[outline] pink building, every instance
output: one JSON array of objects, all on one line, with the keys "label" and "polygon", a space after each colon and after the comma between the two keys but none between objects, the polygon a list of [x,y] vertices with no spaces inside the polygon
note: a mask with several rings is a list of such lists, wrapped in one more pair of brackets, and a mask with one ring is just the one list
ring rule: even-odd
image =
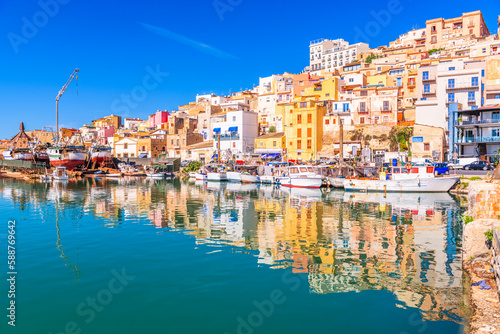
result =
[{"label": "pink building", "polygon": [[154,128],[160,128],[163,123],[167,123],[168,121],[169,112],[167,111],[162,111],[158,110],[157,112],[149,116],[149,127]]},{"label": "pink building", "polygon": [[108,145],[108,138],[113,136],[115,134],[116,130],[114,126],[104,126],[106,127],[101,127],[97,132],[98,137],[98,141],[99,145]]}]

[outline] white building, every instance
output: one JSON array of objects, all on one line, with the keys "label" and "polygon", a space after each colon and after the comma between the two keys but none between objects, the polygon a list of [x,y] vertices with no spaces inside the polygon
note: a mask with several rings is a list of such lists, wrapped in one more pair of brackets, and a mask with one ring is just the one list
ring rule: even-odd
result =
[{"label": "white building", "polygon": [[261,132],[265,133],[268,132],[270,127],[274,127],[278,132],[282,132],[282,119],[278,119],[276,116],[276,105],[278,98],[276,93],[276,89],[277,81],[283,78],[281,75],[271,75],[271,76],[262,78],[262,77],[259,78],[258,95],[258,104],[257,111],[259,118],[259,123],[261,127]]},{"label": "white building", "polygon": [[197,93],[196,99],[196,103],[203,102],[210,102],[211,105],[215,105],[218,106],[222,104],[223,103],[227,102],[227,97],[219,96],[214,94],[210,94],[198,95]]},{"label": "white building", "polygon": [[312,75],[321,75],[321,71],[330,72],[352,62],[358,60],[361,54],[370,50],[369,45],[365,43],[358,43],[351,45],[342,39],[332,40],[324,39],[320,39],[310,42],[310,71]]},{"label": "white building", "polygon": [[135,138],[125,137],[120,139],[114,143],[114,155],[119,158],[121,157],[128,158],[128,157],[132,158],[137,157],[138,147],[138,142],[137,138]]},{"label": "white building", "polygon": [[416,102],[415,121],[418,124],[440,127],[448,131],[448,106],[452,103],[458,103],[459,109],[475,109],[483,105],[484,89],[485,61],[473,61],[455,60],[440,63],[436,65],[425,66],[419,68],[417,83],[418,99]]},{"label": "white building", "polygon": [[124,122],[124,129],[135,130],[137,130],[139,126],[143,121],[140,119],[125,119]]},{"label": "white building", "polygon": [[220,139],[220,145],[221,157],[227,159],[232,158],[226,153],[231,152],[232,155],[240,153],[253,153],[255,139],[258,135],[258,117],[257,113],[250,111],[239,110],[235,111],[231,111],[213,116],[211,124],[212,128],[214,143],[214,151],[218,151],[218,144]]}]

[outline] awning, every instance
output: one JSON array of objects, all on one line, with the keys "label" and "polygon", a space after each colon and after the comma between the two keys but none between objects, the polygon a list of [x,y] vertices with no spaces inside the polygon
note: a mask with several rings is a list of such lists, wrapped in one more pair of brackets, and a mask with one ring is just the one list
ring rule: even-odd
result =
[{"label": "awning", "polygon": [[238,127],[236,126],[232,127],[229,127],[228,131],[231,132],[237,132],[238,131]]},{"label": "awning", "polygon": [[212,154],[214,155],[210,158],[213,159],[217,159],[218,158],[218,154],[216,153],[217,154]]},{"label": "awning", "polygon": [[261,154],[261,159],[266,159],[268,155],[264,153],[265,154]]},{"label": "awning", "polygon": [[140,158],[147,158],[148,156],[147,155],[149,154],[145,153],[142,153],[144,154],[141,154],[137,157]]},{"label": "awning", "polygon": [[213,132],[221,132],[221,128],[215,128],[214,127]]},{"label": "awning", "polygon": [[275,158],[281,155],[281,153],[269,153],[268,156],[270,158]]}]

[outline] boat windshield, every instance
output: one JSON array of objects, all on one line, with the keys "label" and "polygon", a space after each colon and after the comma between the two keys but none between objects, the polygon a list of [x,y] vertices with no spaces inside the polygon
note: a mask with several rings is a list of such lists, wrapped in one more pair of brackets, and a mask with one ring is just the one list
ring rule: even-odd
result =
[{"label": "boat windshield", "polygon": [[304,173],[307,172],[307,168],[305,167],[300,167],[300,172]]},{"label": "boat windshield", "polygon": [[309,172],[313,173],[314,172],[312,167],[308,167],[307,170]]},{"label": "boat windshield", "polygon": [[299,173],[299,171],[297,167],[294,167],[290,168],[290,173]]}]

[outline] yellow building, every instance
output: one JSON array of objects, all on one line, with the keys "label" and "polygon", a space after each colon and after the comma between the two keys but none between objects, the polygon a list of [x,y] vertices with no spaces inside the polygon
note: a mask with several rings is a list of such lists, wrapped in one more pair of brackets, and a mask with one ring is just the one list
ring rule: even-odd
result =
[{"label": "yellow building", "polygon": [[327,111],[327,107],[323,105],[323,101],[313,100],[319,98],[319,96],[299,96],[294,98],[294,102],[289,106],[285,106],[284,119],[284,124],[286,141],[287,157],[288,160],[304,161],[317,160],[317,154],[322,148],[323,126],[323,118]]},{"label": "yellow building", "polygon": [[339,82],[339,77],[332,77],[316,83],[309,87],[304,90],[304,96],[317,96],[319,100],[338,100]]},{"label": "yellow building", "polygon": [[277,157],[281,155],[283,156],[286,150],[286,138],[283,131],[276,133],[268,133],[264,135],[257,137],[254,142],[254,152],[260,154],[265,154],[269,157]]},{"label": "yellow building", "polygon": [[115,129],[119,129],[121,127],[122,121],[122,117],[120,116],[111,115],[92,121],[92,125],[95,127],[115,126]]}]

